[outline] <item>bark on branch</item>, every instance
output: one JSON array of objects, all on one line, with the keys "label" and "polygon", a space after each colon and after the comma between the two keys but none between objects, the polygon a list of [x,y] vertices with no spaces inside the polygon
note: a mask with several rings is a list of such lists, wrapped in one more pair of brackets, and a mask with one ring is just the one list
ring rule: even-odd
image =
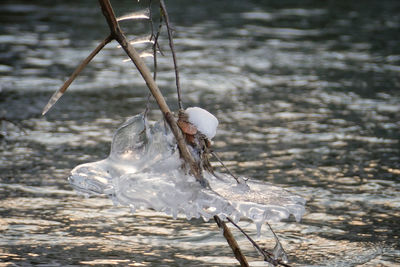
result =
[{"label": "bark on branch", "polygon": [[223,229],[223,234],[234,254],[236,259],[239,261],[242,267],[248,267],[249,265],[246,258],[242,252],[238,244],[232,234],[230,230],[227,226],[226,223],[217,216],[214,216],[214,219],[219,227],[219,228]]}]

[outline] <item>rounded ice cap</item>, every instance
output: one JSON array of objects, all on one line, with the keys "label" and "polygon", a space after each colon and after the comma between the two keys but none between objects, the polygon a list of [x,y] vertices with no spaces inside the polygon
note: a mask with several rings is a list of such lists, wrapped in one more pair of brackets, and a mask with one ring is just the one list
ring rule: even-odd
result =
[{"label": "rounded ice cap", "polygon": [[219,123],[216,117],[208,111],[198,107],[190,107],[185,110],[185,112],[188,116],[188,118],[189,122],[196,126],[197,129],[202,133],[207,136],[208,139],[212,139],[215,136],[217,128]]}]

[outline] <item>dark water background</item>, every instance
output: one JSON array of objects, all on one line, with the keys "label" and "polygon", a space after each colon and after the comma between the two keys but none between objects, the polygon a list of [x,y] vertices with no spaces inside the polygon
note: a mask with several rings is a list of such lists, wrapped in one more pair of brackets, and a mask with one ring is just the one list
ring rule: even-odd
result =
[{"label": "dark water background", "polygon": [[[307,198],[307,212],[301,222],[272,223],[294,266],[400,266],[400,260],[400,126],[400,1],[375,1],[177,1],[166,1],[175,31],[185,106],[201,106],[218,116],[221,123],[213,146],[233,172],[272,182]],[[198,220],[172,219],[160,213],[141,211],[133,215],[126,208],[116,207],[106,198],[84,198],[73,192],[66,179],[70,170],[78,164],[105,158],[108,154],[113,131],[128,117],[143,111],[147,90],[142,80],[115,43],[109,44],[90,64],[53,109],[43,118],[40,113],[48,99],[80,62],[109,32],[96,1],[4,1],[0,2],[0,106],[1,128],[0,151],[0,266],[65,266],[88,265],[175,266],[236,266],[236,262],[214,223]],[[171,56],[167,53],[160,59],[158,82],[172,108],[177,109]],[[142,1],[113,1],[118,15],[147,5]],[[122,25],[129,36],[149,32],[148,23],[127,22]],[[263,266],[250,244],[234,232],[253,266]],[[259,242],[270,249],[273,244],[272,235],[265,230]],[[245,222],[241,225],[254,235],[255,227]],[[160,46],[167,52],[168,43],[163,34]],[[153,103],[152,118],[160,118],[159,112]]]}]

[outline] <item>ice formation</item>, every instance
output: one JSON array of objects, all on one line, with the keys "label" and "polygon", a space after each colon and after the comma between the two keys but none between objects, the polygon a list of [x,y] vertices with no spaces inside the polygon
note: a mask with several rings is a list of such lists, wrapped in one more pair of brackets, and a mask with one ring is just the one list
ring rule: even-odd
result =
[{"label": "ice formation", "polygon": [[[304,199],[285,190],[267,183],[249,179],[238,184],[231,176],[220,173],[214,175],[204,172],[204,178],[209,182],[210,188],[203,187],[191,176],[186,174],[182,169],[182,164],[174,137],[168,126],[162,121],[150,124],[142,113],[131,118],[118,128],[113,138],[109,157],[101,161],[79,165],[72,170],[69,181],[77,190],[87,194],[107,194],[117,203],[131,207],[133,211],[138,208],[152,209],[165,212],[175,217],[179,214],[184,214],[188,219],[201,217],[207,220],[218,214],[222,219],[229,217],[235,221],[243,217],[249,218],[256,223],[258,230],[265,221],[277,221],[289,217],[291,213],[299,221],[304,212]],[[216,121],[211,120],[214,126]],[[210,133],[205,129],[206,134]]]},{"label": "ice formation", "polygon": [[188,118],[189,122],[196,126],[197,129],[202,133],[207,136],[207,138],[211,140],[214,136],[215,136],[218,125],[218,121],[216,117],[212,114],[208,112],[208,111],[198,107],[190,107],[185,110],[185,112],[188,116]]}]

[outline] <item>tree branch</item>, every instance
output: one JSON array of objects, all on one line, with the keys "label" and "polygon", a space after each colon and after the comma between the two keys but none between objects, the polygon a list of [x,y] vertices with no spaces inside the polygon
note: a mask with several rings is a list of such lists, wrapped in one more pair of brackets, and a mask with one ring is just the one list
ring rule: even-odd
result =
[{"label": "tree branch", "polygon": [[219,227],[223,229],[223,234],[234,254],[236,259],[239,261],[242,267],[245,266],[245,267],[249,266],[249,265],[246,258],[242,252],[238,244],[232,234],[230,230],[227,226],[226,223],[217,216],[214,216],[214,219]]},{"label": "tree branch", "polygon": [[128,42],[117,21],[113,10],[109,0],[99,0],[104,17],[105,16],[111,32],[110,35],[118,42],[135,65],[143,78],[156,101],[167,122],[168,122],[175,137],[182,157],[184,158],[185,162],[189,164],[190,171],[203,186],[208,186],[207,182],[203,177],[201,171],[189,151],[187,147],[181,131],[178,126],[175,119],[157,85],[154,80],[150,71],[131,44]]},{"label": "tree branch", "polygon": [[67,81],[61,86],[61,88],[54,93],[44,108],[41,115],[45,115],[48,111],[60,98],[68,88],[70,85],[80,73],[88,64],[100,51],[107,44],[114,39],[111,37],[113,36],[109,35],[92,51],[86,59],[81,62],[81,63],[75,70],[71,75]]},{"label": "tree branch", "polygon": [[[121,29],[118,23],[109,0],[99,0],[100,5],[110,29],[110,35],[105,38],[91,53],[76,69],[68,80],[64,83],[62,87],[53,94],[43,111],[43,115],[54,105],[84,68],[97,54],[106,44],[115,39],[119,43],[136,67],[145,81],[148,88],[155,99],[159,107],[170,127],[176,139],[181,155],[190,168],[190,171],[200,183],[203,187],[209,187],[208,183],[202,175],[202,170],[198,165],[189,151],[180,129],[173,115],[168,106],[155,81],[156,75],[153,80],[151,72],[141,59],[139,55],[133,47],[128,41]],[[249,266],[247,261],[231,232],[224,222],[217,216],[213,216],[219,227],[223,229],[223,233],[235,256],[242,266]],[[178,100],[179,108],[182,109],[181,97],[180,96],[179,77],[171,32],[169,25],[169,21],[164,2],[165,1],[161,0],[160,4],[167,26],[171,49],[173,54],[176,76],[178,95]],[[160,27],[155,38],[154,50],[158,44],[157,40],[160,32]]]}]

